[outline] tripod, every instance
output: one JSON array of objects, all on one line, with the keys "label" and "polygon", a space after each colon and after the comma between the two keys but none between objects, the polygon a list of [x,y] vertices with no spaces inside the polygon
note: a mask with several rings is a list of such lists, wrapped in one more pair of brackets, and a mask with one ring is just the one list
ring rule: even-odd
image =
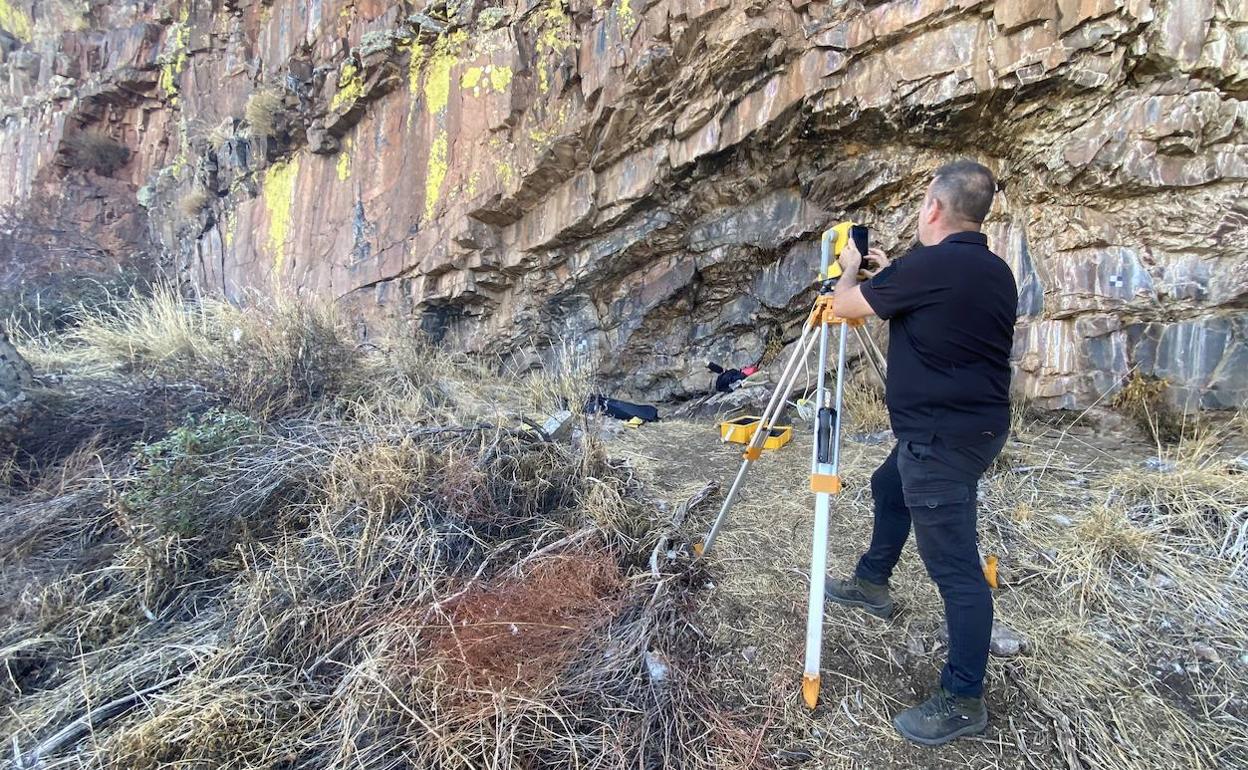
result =
[{"label": "tripod", "polygon": [[[815,495],[815,518],[813,532],[805,660],[802,693],[806,705],[813,710],[818,700],[828,531],[832,495],[840,493],[842,485],[839,473],[847,332],[852,329],[872,366],[883,383],[886,372],[883,357],[871,337],[863,331],[863,319],[843,319],[835,314],[833,291],[841,270],[834,260],[848,242],[851,223],[845,222],[821,235],[821,255],[820,290],[792,354],[787,362],[755,432],[746,446],[741,466],[714,522],[702,544],[694,548],[699,556],[710,551],[740,491],[752,463],[761,457],[763,446],[783,411],[787,394],[791,392],[803,363],[817,344],[819,351],[814,436],[811,461],[810,489]],[[827,374],[830,329],[833,325],[838,328],[834,401],[830,401]]]}]

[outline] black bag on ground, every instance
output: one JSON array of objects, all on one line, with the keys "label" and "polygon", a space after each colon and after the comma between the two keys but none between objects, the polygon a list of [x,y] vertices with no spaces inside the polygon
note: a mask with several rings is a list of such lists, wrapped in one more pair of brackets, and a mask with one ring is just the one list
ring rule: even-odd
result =
[{"label": "black bag on ground", "polygon": [[635,418],[648,422],[658,422],[658,410],[655,406],[635,404],[594,394],[588,398],[585,407],[586,413],[604,413],[611,417],[621,420],[629,420]]}]

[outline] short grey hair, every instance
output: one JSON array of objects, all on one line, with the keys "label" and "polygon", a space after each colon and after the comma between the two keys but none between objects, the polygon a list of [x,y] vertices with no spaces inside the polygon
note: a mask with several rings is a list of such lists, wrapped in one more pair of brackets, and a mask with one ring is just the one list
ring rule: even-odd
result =
[{"label": "short grey hair", "polygon": [[988,168],[976,162],[968,160],[959,160],[941,166],[935,173],[935,182],[932,189],[933,193],[961,219],[968,222],[980,224],[986,219],[992,204],[996,189],[997,182]]}]

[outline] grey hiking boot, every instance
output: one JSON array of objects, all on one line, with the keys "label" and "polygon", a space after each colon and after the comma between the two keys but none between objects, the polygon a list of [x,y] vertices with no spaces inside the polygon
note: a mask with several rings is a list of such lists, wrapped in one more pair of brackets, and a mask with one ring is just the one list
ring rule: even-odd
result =
[{"label": "grey hiking boot", "polygon": [[958,696],[942,688],[926,702],[901,712],[893,720],[894,727],[908,740],[926,746],[940,746],[962,736],[978,734],[987,727],[988,715],[983,699]]},{"label": "grey hiking boot", "polygon": [[894,604],[889,594],[888,586],[872,583],[855,576],[848,579],[827,578],[825,585],[825,599],[842,605],[858,607],[877,617],[888,618],[893,612]]}]

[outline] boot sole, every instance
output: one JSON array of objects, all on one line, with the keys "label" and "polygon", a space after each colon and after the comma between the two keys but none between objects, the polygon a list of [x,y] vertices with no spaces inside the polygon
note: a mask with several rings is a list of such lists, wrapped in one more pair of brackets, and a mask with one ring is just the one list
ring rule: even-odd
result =
[{"label": "boot sole", "polygon": [[948,743],[961,737],[982,733],[986,729],[988,720],[986,713],[982,721],[971,723],[962,728],[947,735],[936,738],[924,738],[911,733],[904,728],[894,718],[893,725],[898,732],[908,740],[914,743],[930,747],[937,747]]},{"label": "boot sole", "polygon": [[828,593],[825,589],[825,596],[826,600],[844,606],[859,608],[876,617],[887,619],[892,615],[894,604],[882,605],[874,605],[861,600],[847,599]]}]

